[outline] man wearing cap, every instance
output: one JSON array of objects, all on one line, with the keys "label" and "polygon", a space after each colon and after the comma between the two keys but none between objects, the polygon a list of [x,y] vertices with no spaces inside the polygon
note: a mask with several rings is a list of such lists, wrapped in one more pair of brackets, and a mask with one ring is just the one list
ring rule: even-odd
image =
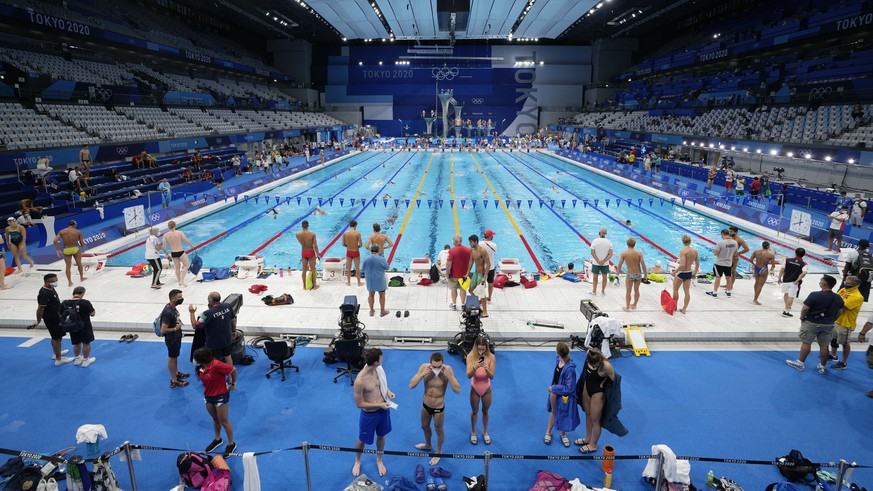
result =
[{"label": "man wearing cap", "polygon": [[840,344],[842,347],[842,357],[840,361],[830,366],[836,370],[843,370],[847,367],[847,363],[851,350],[851,346],[850,337],[856,326],[857,318],[864,301],[863,297],[858,288],[861,282],[857,276],[849,276],[844,279],[845,286],[838,291],[844,302],[844,307],[841,313],[834,323],[834,334],[831,341],[831,348],[830,359],[836,359],[837,349]]},{"label": "man wearing cap", "polygon": [[[75,259],[81,282],[87,279],[84,275],[81,257],[85,249],[85,245],[83,235],[76,227],[77,224],[75,220],[70,220],[67,228],[60,231],[55,238],[54,242],[54,246],[59,257],[63,256],[66,267],[65,271],[69,288],[74,286],[71,277],[71,262],[74,257]],[[63,250],[59,246],[59,242],[63,242]]]},{"label": "man wearing cap", "polygon": [[479,243],[484,249],[488,257],[491,268],[488,272],[486,280],[488,285],[488,290],[487,301],[490,302],[492,298],[493,288],[493,283],[495,278],[496,268],[495,256],[496,256],[497,245],[492,240],[495,234],[495,233],[490,229],[483,232],[484,240]]}]

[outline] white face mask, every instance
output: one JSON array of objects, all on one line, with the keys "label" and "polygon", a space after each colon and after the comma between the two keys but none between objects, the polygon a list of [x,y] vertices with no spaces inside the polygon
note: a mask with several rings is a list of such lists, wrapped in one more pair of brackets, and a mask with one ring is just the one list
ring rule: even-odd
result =
[{"label": "white face mask", "polygon": [[431,369],[435,376],[439,376],[442,370],[442,368],[435,368],[431,367]]},{"label": "white face mask", "polygon": [[48,286],[51,286],[53,288],[57,288],[58,284],[58,282],[53,282],[48,284],[50,285]]}]

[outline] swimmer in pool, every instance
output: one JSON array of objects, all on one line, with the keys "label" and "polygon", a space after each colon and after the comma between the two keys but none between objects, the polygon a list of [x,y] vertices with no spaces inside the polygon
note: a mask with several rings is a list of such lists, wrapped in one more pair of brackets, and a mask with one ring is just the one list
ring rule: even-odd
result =
[{"label": "swimmer in pool", "polygon": [[485,336],[478,336],[475,341],[471,350],[466,359],[466,376],[471,379],[470,397],[471,411],[471,431],[470,442],[475,445],[478,441],[476,427],[479,408],[481,400],[483,432],[483,441],[487,444],[491,444],[491,438],[488,431],[489,417],[489,411],[492,400],[491,382],[494,377],[496,359],[489,349]]},{"label": "swimmer in pool", "polygon": [[388,199],[392,198],[390,194],[387,193],[383,195],[382,199]]},{"label": "swimmer in pool", "polygon": [[558,187],[557,189],[555,186],[551,186],[550,189],[552,192],[559,193]]},{"label": "swimmer in pool", "polygon": [[272,208],[265,213],[266,214],[272,214],[275,220],[278,217],[279,213],[279,212],[276,208]]},{"label": "swimmer in pool", "polygon": [[625,226],[632,229],[634,228],[634,226],[631,220],[627,219],[629,220],[625,220]]},{"label": "swimmer in pool", "polygon": [[396,185],[396,182],[392,180],[393,181],[389,181],[389,184]]},{"label": "swimmer in pool", "polygon": [[654,267],[650,268],[649,269],[649,273],[656,274],[664,274],[665,272],[663,268],[661,266],[661,261],[657,260]]},{"label": "swimmer in pool", "polygon": [[398,216],[397,212],[395,212],[386,220],[386,224],[389,225],[393,225],[396,221],[398,217]]},{"label": "swimmer in pool", "polygon": [[328,212],[319,207],[316,207],[315,211],[312,213],[315,215],[327,215],[328,213]]}]

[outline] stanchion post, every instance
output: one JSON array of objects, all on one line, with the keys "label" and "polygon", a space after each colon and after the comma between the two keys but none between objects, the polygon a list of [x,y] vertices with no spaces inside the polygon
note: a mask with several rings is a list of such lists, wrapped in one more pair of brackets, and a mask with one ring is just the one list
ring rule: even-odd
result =
[{"label": "stanchion post", "polygon": [[659,452],[657,458],[658,462],[657,467],[657,476],[655,486],[655,491],[660,491],[663,477],[663,471],[664,457],[663,453]]},{"label": "stanchion post", "polygon": [[488,486],[489,481],[491,456],[493,454],[489,451],[486,451],[484,455],[484,473],[486,486]]},{"label": "stanchion post", "polygon": [[129,473],[132,491],[137,491],[136,481],[134,469],[132,460],[131,451],[131,445],[129,441],[125,441],[123,445],[125,457],[126,459]]},{"label": "stanchion post", "polygon": [[848,464],[844,459],[840,459],[839,463],[837,479],[835,491],[841,491],[844,478],[845,477]]},{"label": "stanchion post", "polygon": [[309,457],[309,452],[310,446],[308,441],[304,441],[302,445],[304,460],[306,477],[307,487],[307,491],[312,491],[311,480],[310,466]]}]

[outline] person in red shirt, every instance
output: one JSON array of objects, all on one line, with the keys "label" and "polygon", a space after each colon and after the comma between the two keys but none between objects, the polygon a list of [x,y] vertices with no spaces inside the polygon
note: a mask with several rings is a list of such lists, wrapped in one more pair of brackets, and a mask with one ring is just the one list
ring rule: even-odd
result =
[{"label": "person in red shirt", "polygon": [[759,177],[755,177],[753,181],[751,182],[750,187],[750,195],[758,199],[760,196],[761,183]]},{"label": "person in red shirt", "polygon": [[230,392],[235,389],[237,374],[236,368],[214,358],[211,349],[202,347],[194,351],[194,360],[197,364],[197,374],[204,387],[204,397],[206,409],[212,419],[215,438],[206,448],[205,452],[212,452],[223,443],[220,432],[223,427],[228,438],[228,442],[224,452],[225,457],[235,451],[237,445],[234,440],[233,429],[228,417]]},{"label": "person in red shirt", "polygon": [[457,309],[456,301],[460,289],[461,304],[463,305],[466,301],[466,290],[460,286],[460,281],[468,276],[470,263],[471,251],[470,249],[462,245],[462,237],[457,233],[453,238],[453,243],[454,247],[449,251],[446,268],[446,274],[451,292],[451,301],[449,308],[453,310]]}]

